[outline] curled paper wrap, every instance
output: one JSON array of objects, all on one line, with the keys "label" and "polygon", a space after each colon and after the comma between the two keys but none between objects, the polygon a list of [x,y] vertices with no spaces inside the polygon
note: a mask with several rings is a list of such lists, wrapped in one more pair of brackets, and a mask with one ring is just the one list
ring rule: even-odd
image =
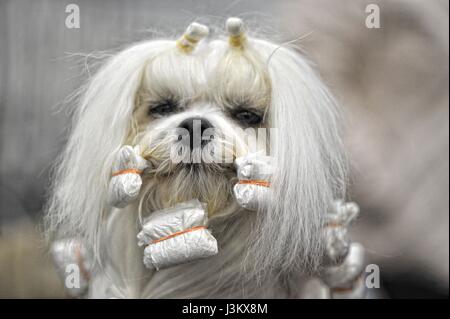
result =
[{"label": "curled paper wrap", "polygon": [[361,244],[350,241],[347,234],[349,225],[359,216],[359,208],[357,204],[352,202],[346,203],[342,200],[334,201],[333,210],[325,216],[326,263],[327,265],[323,270],[321,276],[322,281],[330,288],[330,292],[331,298],[342,298],[346,299],[351,298],[364,298],[366,292],[364,282],[365,254],[365,249]]},{"label": "curled paper wrap", "polygon": [[212,256],[218,253],[217,241],[206,228],[207,222],[207,214],[204,205],[197,200],[193,200],[167,209],[162,210],[152,213],[149,217],[144,220],[142,231],[137,236],[139,246],[145,246],[143,262],[147,268],[159,270],[160,269],[179,264],[186,263],[198,259]]},{"label": "curled paper wrap", "polygon": [[[90,275],[90,264],[87,252],[85,248],[80,241],[74,238],[56,240],[52,245],[50,251],[57,269],[58,273],[64,281],[67,292],[73,297],[82,297],[87,291],[89,285]],[[68,276],[75,273],[76,270],[79,276],[70,279]]]},{"label": "curled paper wrap", "polygon": [[355,203],[345,203],[342,199],[334,202],[331,212],[326,214],[324,227],[325,235],[325,254],[324,267],[319,275],[320,281],[314,280],[316,284],[312,288],[312,285],[303,297],[307,298],[317,296],[322,296],[323,298],[340,299],[365,298],[366,294],[366,290],[364,277],[365,261],[365,248],[360,244],[355,242],[351,242],[347,235],[348,228],[353,220],[359,215],[359,206]]},{"label": "curled paper wrap", "polygon": [[239,182],[235,185],[233,189],[235,197],[239,205],[250,210],[255,210],[259,207],[266,206],[268,201],[270,189],[270,185],[269,181],[273,173],[273,163],[272,157],[260,155],[256,153],[243,157],[237,158],[235,161],[235,165],[237,169],[237,175]]},{"label": "curled paper wrap", "polygon": [[358,217],[359,213],[359,208],[357,204],[351,202],[345,203],[341,200],[336,200],[333,205],[333,211],[325,215],[325,227],[326,249],[328,261],[329,264],[334,264],[340,261],[347,254],[349,249],[348,228],[352,221]]},{"label": "curled paper wrap", "polygon": [[144,158],[140,156],[140,150],[138,145],[134,147],[126,145],[121,148],[118,153],[112,169],[112,177],[110,181],[108,192],[108,200],[111,205],[118,208],[122,208],[128,205],[133,200],[138,197],[142,182],[141,174],[144,169],[148,167],[148,163]]}]

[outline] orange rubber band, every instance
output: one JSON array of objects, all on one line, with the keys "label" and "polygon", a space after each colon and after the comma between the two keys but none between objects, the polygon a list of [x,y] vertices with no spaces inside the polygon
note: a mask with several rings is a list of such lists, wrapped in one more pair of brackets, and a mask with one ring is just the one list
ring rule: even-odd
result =
[{"label": "orange rubber band", "polygon": [[181,235],[185,233],[188,233],[193,231],[202,229],[206,229],[206,226],[194,226],[194,227],[184,230],[176,232],[172,234],[153,241],[147,245],[155,244],[162,241],[175,237]]},{"label": "orange rubber band", "polygon": [[350,283],[350,287],[337,287],[331,288],[332,293],[333,292],[340,293],[344,293],[353,291],[358,283],[362,281],[363,279],[362,275],[361,275],[356,278]]},{"label": "orange rubber band", "polygon": [[82,254],[80,244],[76,244],[75,249],[75,255],[76,261],[80,271],[80,273],[84,279],[85,278],[88,282],[90,279],[90,273],[86,268],[84,263],[84,259]]},{"label": "orange rubber band", "polygon": [[329,223],[325,224],[325,227],[330,228],[334,228],[343,227],[343,224],[339,223]]},{"label": "orange rubber band", "polygon": [[270,187],[270,182],[262,180],[241,180],[237,183],[240,184],[249,184],[261,186],[266,187]]},{"label": "orange rubber band", "polygon": [[142,174],[142,170],[134,169],[124,169],[113,173],[112,175],[113,177],[118,175],[127,174],[129,173],[141,175]]}]

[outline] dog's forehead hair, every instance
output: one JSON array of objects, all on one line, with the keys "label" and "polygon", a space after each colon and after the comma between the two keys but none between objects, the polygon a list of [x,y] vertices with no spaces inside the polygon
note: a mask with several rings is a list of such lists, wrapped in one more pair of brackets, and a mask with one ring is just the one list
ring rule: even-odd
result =
[{"label": "dog's forehead hair", "polygon": [[253,61],[237,56],[231,61],[226,57],[218,58],[215,52],[211,51],[196,55],[183,55],[171,52],[164,53],[147,62],[143,79],[141,93],[151,100],[160,100],[171,98],[182,101],[182,107],[189,107],[194,104],[203,103],[215,103],[224,109],[237,108],[248,108],[265,110],[270,99],[270,80],[260,61]]}]

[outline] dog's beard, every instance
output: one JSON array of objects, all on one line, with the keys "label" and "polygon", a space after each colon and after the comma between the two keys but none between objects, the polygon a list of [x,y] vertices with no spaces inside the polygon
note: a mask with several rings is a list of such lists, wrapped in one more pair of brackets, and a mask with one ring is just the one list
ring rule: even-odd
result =
[{"label": "dog's beard", "polygon": [[145,146],[145,140],[141,144],[143,148],[143,156],[151,163],[151,167],[145,171],[143,178],[144,184],[141,201],[142,210],[149,211],[170,207],[176,204],[194,199],[198,199],[208,205],[208,211],[210,215],[223,210],[233,204],[232,187],[236,181],[236,174],[233,163],[235,157],[233,147],[223,139],[217,139],[209,143],[202,148],[195,148],[184,153],[182,160],[174,160],[174,155],[180,155],[176,150],[177,136],[167,134],[162,137],[155,138]]}]

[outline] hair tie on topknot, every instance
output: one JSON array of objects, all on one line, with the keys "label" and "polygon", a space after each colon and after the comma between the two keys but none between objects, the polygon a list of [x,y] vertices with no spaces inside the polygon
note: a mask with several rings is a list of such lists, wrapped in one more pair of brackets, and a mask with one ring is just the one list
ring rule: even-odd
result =
[{"label": "hair tie on topknot", "polygon": [[193,51],[200,40],[204,38],[209,34],[209,30],[207,26],[194,22],[193,21],[188,27],[183,35],[176,42],[177,46],[181,51],[185,53],[189,53]]},{"label": "hair tie on topknot", "polygon": [[242,20],[238,18],[234,17],[232,17],[227,19],[226,24],[226,29],[229,35],[229,43],[231,47],[242,49],[244,47],[246,39],[244,29],[244,25]]}]

